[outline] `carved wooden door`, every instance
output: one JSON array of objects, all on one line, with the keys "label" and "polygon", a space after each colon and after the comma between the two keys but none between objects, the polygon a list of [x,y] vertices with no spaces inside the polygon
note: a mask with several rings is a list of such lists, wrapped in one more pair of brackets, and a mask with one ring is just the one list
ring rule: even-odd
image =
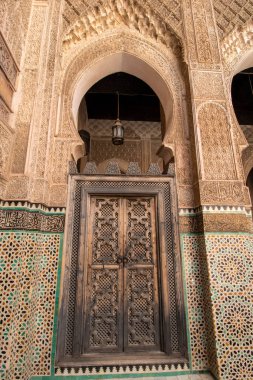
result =
[{"label": "carved wooden door", "polygon": [[89,239],[87,281],[84,285],[85,296],[83,353],[106,352],[157,351],[161,351],[160,342],[159,301],[158,294],[158,267],[157,262],[155,197],[141,197],[98,196],[90,196],[90,224],[88,230]]}]

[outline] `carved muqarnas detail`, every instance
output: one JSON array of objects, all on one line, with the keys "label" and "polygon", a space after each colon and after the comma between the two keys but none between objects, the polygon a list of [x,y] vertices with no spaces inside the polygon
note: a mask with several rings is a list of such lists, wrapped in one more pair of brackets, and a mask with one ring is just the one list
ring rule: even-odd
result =
[{"label": "carved muqarnas detail", "polygon": [[235,25],[240,26],[244,25],[247,21],[251,20],[253,7],[252,5],[252,1],[240,0],[242,1],[232,1],[228,2],[227,0],[213,0],[215,13],[218,29],[221,38],[230,34],[230,32],[234,29]]},{"label": "carved muqarnas detail", "polygon": [[158,42],[170,47],[176,55],[180,55],[180,47],[179,42],[172,33],[167,24],[161,19],[147,6],[144,7],[134,0],[113,0],[104,4],[102,1],[88,13],[87,13],[75,23],[64,37],[63,42],[65,50],[82,40],[100,34],[109,29],[124,26],[134,29],[142,34],[155,40]]}]

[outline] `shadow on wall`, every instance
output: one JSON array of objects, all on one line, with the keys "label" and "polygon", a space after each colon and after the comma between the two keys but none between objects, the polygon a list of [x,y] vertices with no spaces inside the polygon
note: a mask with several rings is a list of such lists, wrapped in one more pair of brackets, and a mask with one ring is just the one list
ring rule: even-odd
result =
[{"label": "shadow on wall", "polygon": [[253,211],[253,168],[252,168],[248,176],[246,184],[249,188],[250,195],[252,207],[252,213]]}]

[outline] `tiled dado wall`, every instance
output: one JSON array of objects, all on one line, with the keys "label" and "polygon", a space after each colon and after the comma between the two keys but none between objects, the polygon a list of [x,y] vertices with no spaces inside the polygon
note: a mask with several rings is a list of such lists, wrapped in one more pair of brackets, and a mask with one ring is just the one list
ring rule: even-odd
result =
[{"label": "tiled dado wall", "polygon": [[50,375],[51,367],[52,344],[56,289],[59,259],[62,248],[62,243],[64,223],[64,210],[48,210],[39,205],[19,204],[19,207],[0,207],[0,317],[1,321],[0,328],[0,378],[11,380],[17,379],[24,380],[29,379],[33,374],[40,375]]},{"label": "tiled dado wall", "polygon": [[248,232],[227,231],[229,223],[229,219],[233,220],[234,226],[239,219],[244,220],[244,229],[253,222],[244,215],[232,214],[215,216],[207,215],[203,217],[206,229],[208,229],[207,219],[214,220],[209,229],[215,230],[215,220],[226,219],[225,228],[220,232],[212,232],[198,233],[196,228],[181,234],[181,245],[184,268],[187,305],[190,350],[192,367],[196,369],[210,367],[217,378],[224,380],[253,380],[253,246],[253,235],[250,227]]},{"label": "tiled dado wall", "polygon": [[[1,378],[8,380],[48,379],[65,378],[65,376],[54,376],[54,363],[58,296],[57,285],[61,263],[64,217],[63,210],[28,209],[30,207],[0,207],[0,273],[1,299],[0,315],[2,323],[0,341]],[[190,369],[183,373],[207,370],[211,364],[215,373],[215,356],[217,351],[221,380],[252,379],[253,357],[252,331],[253,319],[253,291],[252,287],[253,271],[253,235],[249,233],[229,232],[217,233],[211,232],[204,235],[196,228],[192,229],[181,225],[181,245],[183,262],[190,359]],[[214,316],[214,327],[209,312],[206,308],[206,287],[211,277],[211,310]],[[208,337],[213,328],[217,339],[213,346]],[[87,376],[72,376],[71,378],[87,378]],[[91,374],[91,378],[99,377]]]}]

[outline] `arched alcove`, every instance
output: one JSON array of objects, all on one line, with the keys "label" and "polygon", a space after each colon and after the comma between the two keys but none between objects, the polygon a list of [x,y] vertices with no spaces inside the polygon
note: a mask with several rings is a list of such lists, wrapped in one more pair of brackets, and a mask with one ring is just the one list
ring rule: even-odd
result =
[{"label": "arched alcove", "polygon": [[[151,164],[156,164],[161,172],[164,172],[163,160],[160,153],[163,136],[161,132],[165,130],[164,124],[162,127],[161,117],[164,113],[159,99],[152,89],[143,81],[132,75],[120,72],[105,77],[90,88],[83,98],[79,106],[78,121],[78,130],[84,142],[86,134],[90,133],[90,154],[85,154],[79,166],[81,174],[85,168],[84,163],[88,161],[95,162],[98,166],[98,173],[103,174],[106,170],[106,165],[110,160],[121,163],[123,159],[126,163],[135,162],[142,174],[146,174]],[[115,144],[112,140],[112,127],[119,116],[121,122],[123,135],[122,144]],[[123,169],[120,164],[122,173],[126,173],[127,167]]]},{"label": "arched alcove", "polygon": [[79,76],[77,85],[75,87],[72,99],[72,109],[73,119],[76,125],[77,125],[79,107],[84,95],[93,85],[106,76],[119,72],[124,72],[134,76],[140,79],[149,85],[158,96],[162,105],[164,111],[166,123],[168,125],[172,122],[173,112],[173,97],[170,88],[156,70],[149,64],[140,58],[125,52],[119,52],[108,56],[107,56],[99,60]]},{"label": "arched alcove", "polygon": [[[59,196],[66,199],[66,188],[63,193],[63,184],[66,180],[66,174],[68,170],[68,161],[74,158],[76,162],[83,154],[81,147],[83,143],[78,133],[78,110],[84,95],[94,84],[106,76],[119,72],[123,72],[137,77],[149,85],[159,98],[163,110],[162,114],[163,136],[161,154],[166,153],[166,163],[174,156],[176,165],[179,169],[178,182],[182,180],[184,187],[180,196],[180,203],[186,205],[192,206],[191,175],[192,171],[191,167],[192,163],[189,133],[188,106],[186,100],[186,85],[183,79],[183,75],[180,61],[173,52],[164,50],[162,46],[138,35],[138,39],[131,30],[115,31],[102,37],[98,37],[85,44],[81,50],[78,46],[75,56],[71,51],[71,57],[64,57],[60,89],[61,95],[58,103],[57,120],[55,139],[54,155],[56,164],[52,173],[53,193],[51,197],[52,201],[59,203]],[[188,176],[181,175],[181,166],[187,165],[187,170],[183,170]],[[61,160],[57,153],[61,150]],[[55,183],[55,177],[60,184]]]},{"label": "arched alcove", "polygon": [[248,145],[244,144],[244,148],[246,147],[242,153],[242,160],[244,168],[245,181],[247,180],[253,157],[252,158],[253,144],[253,49],[250,49],[244,53],[241,58],[237,64],[234,68],[234,74],[231,78],[231,94],[232,102],[234,110],[238,123]]},{"label": "arched alcove", "polygon": [[253,167],[248,175],[246,183],[247,187],[248,185],[251,200],[252,208],[252,213],[253,211]]},{"label": "arched alcove", "polygon": [[[232,84],[232,100],[234,108],[235,113],[237,117],[238,123],[242,126],[248,126],[253,125],[253,61],[251,66],[249,66],[245,69],[239,72],[233,77]],[[246,137],[247,139],[247,132]]]}]

